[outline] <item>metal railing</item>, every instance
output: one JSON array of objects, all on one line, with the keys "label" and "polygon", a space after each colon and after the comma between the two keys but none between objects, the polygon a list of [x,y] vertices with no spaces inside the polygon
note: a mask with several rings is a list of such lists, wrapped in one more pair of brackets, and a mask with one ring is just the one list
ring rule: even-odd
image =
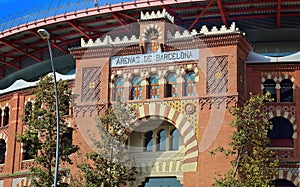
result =
[{"label": "metal railing", "polygon": [[53,0],[48,2],[48,4],[44,4],[39,7],[34,7],[21,13],[17,13],[14,15],[8,15],[10,16],[0,18],[0,33],[5,30],[8,30],[12,28],[16,27],[20,25],[25,24],[49,17],[78,11],[96,7],[99,6],[114,4],[126,2],[130,2],[133,0],[107,0],[103,1],[97,0],[78,0],[75,2],[71,2],[71,0]]}]

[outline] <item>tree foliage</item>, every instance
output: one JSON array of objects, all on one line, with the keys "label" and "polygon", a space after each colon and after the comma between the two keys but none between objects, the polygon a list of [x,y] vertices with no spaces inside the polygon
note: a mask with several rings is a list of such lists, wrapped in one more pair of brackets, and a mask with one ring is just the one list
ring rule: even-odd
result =
[{"label": "tree foliage", "polygon": [[256,95],[258,96],[251,95],[250,99],[245,104],[230,111],[234,117],[234,119],[230,125],[237,130],[230,136],[229,148],[227,149],[220,147],[213,151],[212,154],[219,152],[223,152],[227,157],[236,158],[231,161],[232,168],[226,174],[220,175],[213,186],[228,187],[272,187],[272,181],[277,173],[276,167],[278,167],[278,160],[273,160],[274,153],[268,147],[270,143],[270,140],[267,135],[268,131],[273,127],[267,119],[266,115],[263,111],[263,107],[266,101],[271,101],[270,96],[268,95]]},{"label": "tree foliage", "polygon": [[100,186],[103,185],[103,187],[113,187],[125,184],[129,181],[134,181],[136,177],[137,171],[136,167],[132,167],[133,160],[129,156],[129,154],[126,148],[126,140],[128,139],[128,135],[129,125],[135,117],[134,109],[127,107],[119,102],[116,102],[113,106],[108,109],[105,115],[100,116],[97,120],[97,127],[100,133],[99,134],[100,138],[98,140],[94,140],[95,147],[97,147],[97,151],[89,153],[86,156],[91,163],[86,163],[81,165],[80,168],[83,172],[85,177],[85,186],[88,187]]},{"label": "tree foliage", "polygon": [[[29,169],[32,173],[32,185],[38,187],[52,186],[54,181],[54,174],[53,170],[55,166],[56,140],[57,133],[56,114],[55,95],[53,83],[53,76],[46,76],[41,78],[37,86],[33,91],[35,98],[34,104],[29,108],[25,108],[25,112],[24,121],[26,125],[25,132],[21,135],[18,136],[18,141],[22,143],[28,150],[29,154],[34,157],[34,165]],[[60,115],[62,116],[69,107],[68,103],[71,101],[71,91],[68,87],[67,82],[60,80],[57,84],[58,89],[59,111]],[[78,147],[73,145],[71,142],[64,142],[61,140],[59,154],[59,159],[60,163],[67,163],[71,164],[72,162],[69,156],[77,151]],[[64,117],[61,117],[60,120],[60,126],[61,138],[68,131]],[[63,174],[59,172],[59,180]]]}]

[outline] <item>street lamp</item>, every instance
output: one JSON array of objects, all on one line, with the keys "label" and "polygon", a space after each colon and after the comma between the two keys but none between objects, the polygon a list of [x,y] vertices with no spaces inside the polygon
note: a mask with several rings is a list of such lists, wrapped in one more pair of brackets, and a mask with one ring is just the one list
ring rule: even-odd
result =
[{"label": "street lamp", "polygon": [[56,104],[56,123],[57,127],[56,144],[56,154],[55,158],[56,158],[55,166],[54,183],[54,187],[57,187],[58,179],[58,175],[59,157],[59,149],[60,131],[60,127],[59,123],[60,119],[59,114],[59,108],[58,97],[57,84],[55,70],[54,66],[53,59],[52,51],[50,43],[50,34],[44,29],[40,29],[36,32],[40,35],[40,37],[47,40],[48,47],[49,51],[50,58],[52,69],[54,81],[55,96]]}]

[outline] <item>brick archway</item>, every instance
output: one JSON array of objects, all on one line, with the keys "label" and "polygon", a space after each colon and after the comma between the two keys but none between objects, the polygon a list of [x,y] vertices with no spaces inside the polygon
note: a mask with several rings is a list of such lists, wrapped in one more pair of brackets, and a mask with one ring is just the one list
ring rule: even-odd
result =
[{"label": "brick archway", "polygon": [[283,169],[279,169],[278,176],[273,180],[279,179],[283,179],[287,180],[291,182],[296,186],[298,185],[299,181],[300,181],[298,176],[291,171],[290,171]]},{"label": "brick archway", "polygon": [[277,111],[272,111],[267,114],[268,121],[269,120],[270,120],[275,117],[282,117],[290,121],[290,122],[293,126],[294,132],[292,137],[294,138],[292,139],[296,139],[297,137],[297,124],[295,124],[295,116],[292,115],[288,112],[281,110],[275,110]]},{"label": "brick archway", "polygon": [[137,113],[138,121],[134,123],[134,128],[135,128],[142,124],[144,119],[148,117],[157,117],[165,120],[169,122],[175,126],[176,127],[183,138],[183,140],[185,147],[185,155],[183,163],[183,170],[184,172],[188,172],[197,171],[198,150],[198,146],[196,137],[195,132],[193,127],[189,122],[181,113],[174,109],[166,106],[162,104],[150,103],[152,104],[146,104],[138,108]]}]

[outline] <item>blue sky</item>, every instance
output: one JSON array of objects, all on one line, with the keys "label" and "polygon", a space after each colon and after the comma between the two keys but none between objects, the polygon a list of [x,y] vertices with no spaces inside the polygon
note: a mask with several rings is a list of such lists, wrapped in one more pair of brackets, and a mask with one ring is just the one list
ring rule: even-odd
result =
[{"label": "blue sky", "polygon": [[[9,16],[14,17],[17,15],[21,15],[16,17],[21,17],[24,13],[28,14],[31,12],[37,12],[41,9],[42,10],[46,10],[50,7],[56,7],[60,4],[61,5],[67,4],[68,2],[72,3],[80,1],[85,1],[83,0],[0,0],[0,22],[2,22],[6,19],[3,20],[3,18],[7,18]],[[87,1],[93,2],[93,0],[84,0]]]},{"label": "blue sky", "polygon": [[[95,0],[0,0],[0,24],[7,20],[2,18],[6,18],[10,16],[12,18],[16,17],[20,17],[24,15],[24,12],[27,16],[30,12],[37,12],[40,10],[46,10],[50,7],[53,8],[59,6],[65,5],[69,3],[74,5],[77,2],[85,2],[80,4],[82,5],[80,6],[75,6],[79,8],[82,7],[86,8],[87,3],[91,9],[94,5]],[[134,0],[98,0],[100,6],[109,3],[115,4],[116,3],[120,3],[121,1],[125,2],[132,1]]]}]

